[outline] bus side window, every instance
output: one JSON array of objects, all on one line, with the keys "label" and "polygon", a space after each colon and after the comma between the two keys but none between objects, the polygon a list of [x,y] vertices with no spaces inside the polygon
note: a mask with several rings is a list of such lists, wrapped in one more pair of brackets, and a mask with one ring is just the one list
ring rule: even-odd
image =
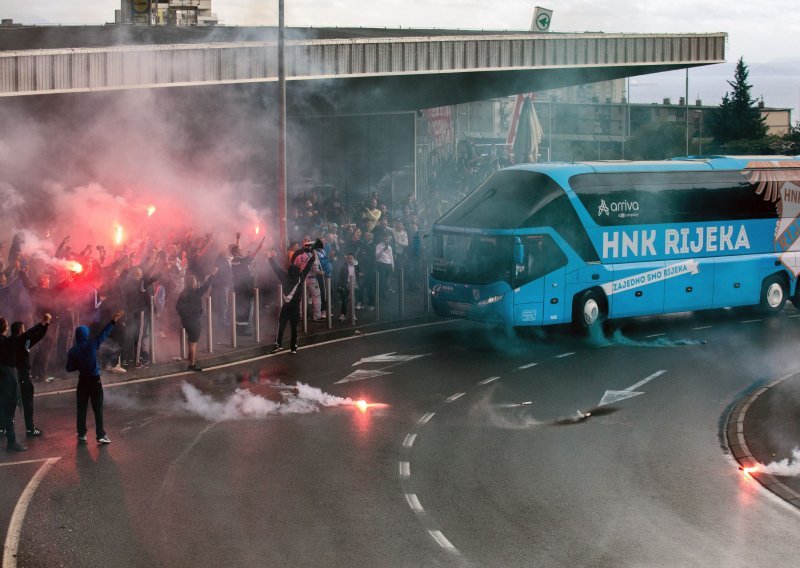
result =
[{"label": "bus side window", "polygon": [[525,265],[518,266],[516,282],[518,286],[545,276],[551,272],[566,265],[567,258],[556,242],[548,235],[538,235],[524,238],[525,250]]}]

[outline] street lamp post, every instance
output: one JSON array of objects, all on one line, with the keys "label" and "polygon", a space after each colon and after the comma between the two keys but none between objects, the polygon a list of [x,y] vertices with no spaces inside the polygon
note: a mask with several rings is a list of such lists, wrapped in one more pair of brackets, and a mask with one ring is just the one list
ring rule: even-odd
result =
[{"label": "street lamp post", "polygon": [[284,42],[285,38],[284,9],[284,0],[279,0],[278,29],[278,79],[279,101],[278,172],[279,229],[279,250],[285,250],[288,243],[288,231],[287,226],[288,208],[287,185],[286,148],[286,98]]}]

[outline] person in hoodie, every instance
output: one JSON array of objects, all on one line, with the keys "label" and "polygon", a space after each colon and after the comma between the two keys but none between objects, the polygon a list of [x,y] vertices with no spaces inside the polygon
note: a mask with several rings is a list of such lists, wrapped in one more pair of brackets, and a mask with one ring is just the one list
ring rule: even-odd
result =
[{"label": "person in hoodie", "polygon": [[101,444],[109,444],[110,440],[106,434],[103,422],[103,391],[97,357],[97,352],[100,346],[110,334],[116,324],[125,313],[118,310],[102,331],[90,340],[88,326],[78,326],[75,331],[75,345],[68,351],[66,367],[67,372],[79,371],[79,379],[76,393],[77,405],[77,436],[78,442],[85,442],[87,430],[86,423],[87,407],[90,400],[94,416],[97,442]]},{"label": "person in hoodie", "polygon": [[38,341],[47,331],[51,318],[50,314],[44,314],[42,322],[17,336],[8,336],[9,326],[8,321],[0,316],[0,426],[5,432],[7,443],[7,451],[14,452],[25,451],[26,447],[18,443],[16,439],[14,419],[18,397],[17,359],[19,350],[27,341],[35,339]]},{"label": "person in hoodie", "polygon": [[302,272],[297,263],[292,262],[289,266],[288,271],[284,270],[275,260],[275,251],[268,253],[268,261],[283,285],[283,305],[280,311],[277,338],[272,353],[282,350],[283,333],[287,322],[291,324],[291,354],[297,354],[297,328],[300,315],[300,303],[302,296],[302,283],[317,262],[315,250],[311,250],[308,254],[308,258]]}]

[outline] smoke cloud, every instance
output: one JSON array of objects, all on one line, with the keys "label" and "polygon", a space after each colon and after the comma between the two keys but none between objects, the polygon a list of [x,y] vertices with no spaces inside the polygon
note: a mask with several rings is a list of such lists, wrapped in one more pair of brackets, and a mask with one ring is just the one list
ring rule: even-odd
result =
[{"label": "smoke cloud", "polygon": [[[234,233],[241,230],[244,247],[266,235],[269,241],[277,232],[268,195],[273,191],[273,163],[267,157],[276,132],[271,123],[272,112],[257,89],[220,88],[212,91],[197,89],[148,90],[12,99],[0,105],[0,204],[4,221],[0,240],[9,243],[12,235],[25,230],[25,253],[51,257],[63,237],[70,235],[73,252],[100,243],[110,250],[131,248],[146,239],[155,240],[173,235],[183,236],[192,227],[198,236],[212,231],[219,235],[220,248],[232,242]],[[114,243],[122,226],[120,243]]]},{"label": "smoke cloud", "polygon": [[521,430],[530,429],[544,425],[545,423],[533,417],[531,412],[532,404],[527,403],[499,405],[491,401],[495,388],[488,393],[470,408],[470,417],[476,420],[483,421],[497,428],[511,430]]},{"label": "smoke cloud", "polygon": [[772,462],[762,466],[761,471],[765,473],[782,476],[796,476],[800,475],[800,448],[796,447],[792,451],[792,456],[776,462]]},{"label": "smoke cloud", "polygon": [[245,419],[259,419],[274,415],[303,414],[317,412],[324,407],[351,406],[356,403],[351,399],[339,397],[325,393],[319,389],[299,382],[295,386],[295,391],[286,394],[281,402],[273,401],[252,393],[248,390],[239,388],[229,397],[220,401],[216,400],[211,396],[203,393],[193,386],[185,382],[180,386],[186,401],[180,406],[184,411],[200,416],[209,421],[227,421]]},{"label": "smoke cloud", "polygon": [[615,330],[610,337],[605,335],[599,327],[595,326],[590,331],[588,338],[589,343],[595,347],[603,347],[611,345],[616,345],[632,347],[648,347],[652,348],[663,347],[672,347],[692,345],[703,345],[707,343],[707,340],[678,339],[673,340],[665,337],[660,337],[649,340],[634,340],[623,335],[622,330]]}]

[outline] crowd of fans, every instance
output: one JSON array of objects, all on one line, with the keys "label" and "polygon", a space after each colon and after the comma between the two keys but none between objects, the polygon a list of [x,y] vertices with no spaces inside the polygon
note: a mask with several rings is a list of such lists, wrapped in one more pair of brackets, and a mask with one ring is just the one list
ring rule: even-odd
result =
[{"label": "crowd of fans", "polygon": [[[191,231],[158,237],[149,236],[114,248],[91,244],[75,250],[66,236],[53,255],[28,253],[23,233],[13,237],[5,261],[0,261],[0,313],[10,322],[31,322],[45,311],[53,315],[49,333],[31,353],[32,380],[40,381],[59,376],[77,325],[88,325],[92,333],[98,333],[118,310],[125,314],[99,353],[101,368],[121,373],[136,365],[148,364],[151,308],[158,321],[155,330],[160,337],[176,337],[181,326],[191,332],[196,343],[196,332],[187,322],[195,322],[199,316],[193,290],[210,291],[216,323],[228,323],[235,317],[240,334],[252,334],[254,287],[263,288],[266,305],[275,298],[278,280],[263,253],[265,237],[245,243],[240,233],[226,237],[209,233],[199,235]],[[421,286],[424,271],[421,211],[412,195],[392,210],[374,193],[356,211],[348,210],[335,189],[322,204],[314,191],[295,200],[295,214],[289,224],[291,244],[278,258],[285,258],[283,269],[313,246],[319,253],[306,281],[317,283],[318,290],[310,289],[313,305],[313,319],[322,320],[334,306],[325,306],[324,277],[332,278],[334,303],[346,303],[344,291],[348,287],[347,266],[356,278],[358,309],[371,309],[375,303],[374,274],[378,272],[384,298],[398,287],[396,275],[401,266],[405,272],[405,280],[410,290]],[[229,291],[236,291],[236,313],[228,313]],[[268,246],[266,252],[274,256],[277,251]],[[339,307],[342,321],[347,307]]]},{"label": "crowd of fans", "polygon": [[[87,244],[81,249],[73,248],[68,235],[52,255],[26,254],[25,237],[17,234],[8,247],[7,262],[0,261],[0,313],[10,322],[32,323],[41,313],[53,314],[50,331],[31,354],[32,378],[36,382],[59,376],[77,325],[89,325],[91,333],[98,333],[114,314],[121,311],[125,314],[99,352],[101,367],[121,374],[131,367],[149,363],[151,305],[156,318],[158,339],[175,338],[181,326],[190,333],[190,345],[197,342],[199,320],[202,310],[198,298],[209,291],[216,323],[229,324],[234,317],[240,334],[252,334],[254,287],[264,290],[262,306],[278,300],[275,291],[281,279],[269,265],[267,256],[276,257],[282,270],[295,263],[303,270],[313,248],[314,264],[305,279],[312,304],[311,320],[325,320],[329,309],[341,322],[348,318],[350,283],[355,282],[355,309],[374,310],[377,295],[390,300],[399,288],[401,268],[407,291],[423,287],[427,229],[453,204],[504,163],[496,147],[481,155],[467,142],[455,158],[432,160],[425,200],[420,204],[412,194],[391,203],[375,191],[356,203],[346,201],[335,187],[323,196],[313,189],[292,199],[288,224],[289,248],[279,252],[262,238],[243,239],[241,233],[223,235],[172,232],[158,237],[148,236],[113,247],[106,244]],[[333,307],[325,304],[325,278],[331,278]],[[236,313],[228,313],[229,291],[236,292]],[[190,367],[194,367],[194,348],[190,353]]]}]

